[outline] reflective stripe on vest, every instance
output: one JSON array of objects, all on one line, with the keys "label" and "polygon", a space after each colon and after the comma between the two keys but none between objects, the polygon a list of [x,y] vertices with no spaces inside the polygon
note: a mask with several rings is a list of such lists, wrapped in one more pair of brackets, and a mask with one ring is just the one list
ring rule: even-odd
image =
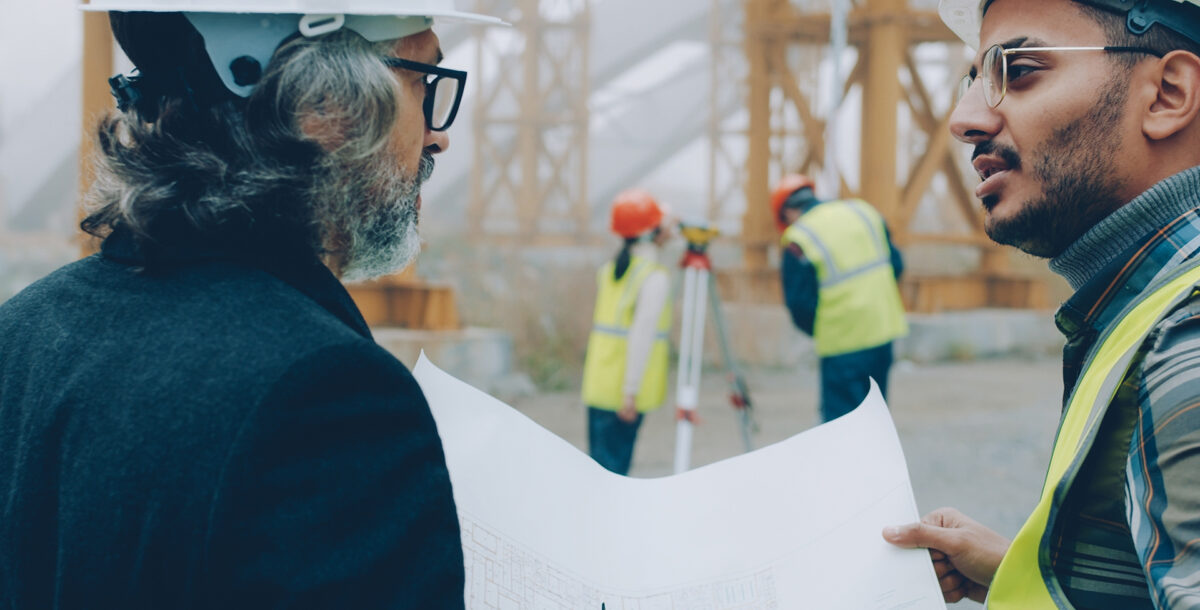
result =
[{"label": "reflective stripe on vest", "polygon": [[[628,337],[628,329],[603,325],[594,325],[591,332],[594,332],[616,336],[624,337]],[[670,337],[666,331],[661,331],[656,334],[656,339],[661,340],[666,340]]]},{"label": "reflective stripe on vest", "polygon": [[1192,294],[1200,281],[1200,260],[1184,269],[1146,289],[1149,295],[1130,306],[1098,341],[1099,346],[1086,364],[1061,421],[1040,499],[1033,512],[1019,531],[1002,561],[990,587],[986,606],[993,610],[1014,610],[1072,608],[1054,574],[1050,559],[1050,539],[1060,506],[1094,442],[1104,415],[1139,348],[1156,323]]},{"label": "reflective stripe on vest", "polygon": [[830,356],[876,347],[907,334],[907,324],[893,270],[883,219],[869,204],[860,200],[823,202],[804,214],[784,232],[783,244],[796,243],[816,269],[819,284],[818,303],[813,332],[817,353],[822,356]]},{"label": "reflective stripe on vest", "polygon": [[[612,410],[620,409],[624,399],[623,392],[629,329],[632,323],[638,295],[644,282],[656,271],[666,271],[661,265],[652,264],[639,257],[632,257],[629,268],[619,281],[613,278],[615,264],[610,262],[601,268],[597,275],[598,292],[584,366],[582,397],[584,403],[590,406]],[[636,398],[636,404],[639,411],[645,412],[661,406],[666,396],[669,352],[669,333],[671,326],[671,305],[668,297],[659,316],[656,334]]]}]

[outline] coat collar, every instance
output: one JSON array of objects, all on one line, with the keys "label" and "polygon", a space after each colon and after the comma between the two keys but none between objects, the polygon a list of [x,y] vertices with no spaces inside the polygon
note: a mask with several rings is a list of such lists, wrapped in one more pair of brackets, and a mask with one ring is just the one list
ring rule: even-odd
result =
[{"label": "coat collar", "polygon": [[259,269],[272,275],[304,294],[344,323],[364,338],[373,339],[370,330],[356,305],[342,284],[309,248],[289,247],[278,244],[278,248],[250,252],[238,251],[214,242],[185,237],[172,241],[169,247],[158,246],[147,240],[138,239],[132,231],[125,227],[117,226],[103,242],[100,249],[100,256],[117,263],[133,267],[144,273],[154,274],[168,269],[209,262],[229,262]]}]

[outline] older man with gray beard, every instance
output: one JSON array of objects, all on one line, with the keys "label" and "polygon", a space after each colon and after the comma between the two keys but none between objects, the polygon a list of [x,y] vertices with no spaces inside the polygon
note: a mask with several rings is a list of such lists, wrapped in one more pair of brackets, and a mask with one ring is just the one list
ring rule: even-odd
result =
[{"label": "older man with gray beard", "polygon": [[121,110],[102,119],[98,129],[98,176],[82,227],[103,240],[100,253],[59,269],[0,306],[0,601],[3,608],[462,608],[464,564],[456,511],[439,438],[423,394],[405,367],[378,345],[338,279],[361,279],[399,270],[419,249],[416,228],[420,185],[433,169],[433,154],[443,151],[467,74],[437,66],[443,52],[430,26],[434,17],[498,21],[453,10],[438,0],[257,0],[240,3],[237,14],[213,0],[93,0],[91,7],[112,12],[113,34],[139,71],[110,80]]}]

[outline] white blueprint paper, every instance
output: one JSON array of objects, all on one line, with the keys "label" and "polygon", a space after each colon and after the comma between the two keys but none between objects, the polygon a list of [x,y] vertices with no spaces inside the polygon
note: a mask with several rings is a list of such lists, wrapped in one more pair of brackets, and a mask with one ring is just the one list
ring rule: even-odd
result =
[{"label": "white blueprint paper", "polygon": [[886,406],[876,388],[853,413],[770,446],[678,475],[654,479],[632,479],[609,473],[580,451],[515,410],[438,369],[422,355],[413,372],[428,399],[442,439],[462,528],[467,608],[605,610],[838,609],[945,609],[927,551],[894,548],[881,538],[882,527],[919,520],[900,444]]}]

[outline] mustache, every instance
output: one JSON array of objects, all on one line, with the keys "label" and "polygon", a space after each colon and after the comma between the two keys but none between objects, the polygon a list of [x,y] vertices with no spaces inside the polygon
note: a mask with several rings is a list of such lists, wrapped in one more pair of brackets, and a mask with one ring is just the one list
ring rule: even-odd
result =
[{"label": "mustache", "polygon": [[426,181],[431,175],[434,169],[435,164],[435,160],[432,154],[428,152],[423,152],[420,162],[417,175],[417,184],[420,184]]},{"label": "mustache", "polygon": [[973,161],[979,156],[987,154],[992,154],[998,156],[1008,165],[1010,169],[1018,169],[1021,165],[1021,160],[1020,156],[1014,148],[997,143],[993,140],[988,140],[979,143],[975,146],[971,159]]}]

